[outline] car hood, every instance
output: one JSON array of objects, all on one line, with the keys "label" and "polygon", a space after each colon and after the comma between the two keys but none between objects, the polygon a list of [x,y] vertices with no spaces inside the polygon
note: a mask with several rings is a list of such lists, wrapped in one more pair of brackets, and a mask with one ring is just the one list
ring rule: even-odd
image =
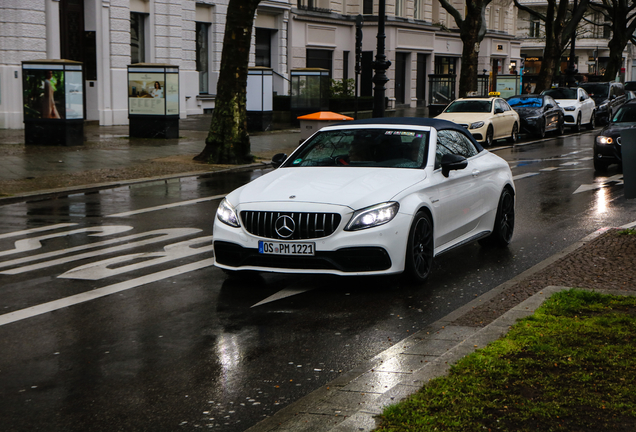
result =
[{"label": "car hood", "polygon": [[636,122],[624,122],[620,123],[611,123],[603,129],[600,133],[600,135],[609,136],[618,136],[622,132],[626,130],[632,129],[636,129]]},{"label": "car hood", "polygon": [[581,104],[581,102],[576,99],[556,99],[557,104],[562,107],[573,106],[577,106]]},{"label": "car hood", "polygon": [[493,115],[490,113],[480,113],[451,112],[447,113],[442,113],[434,118],[448,120],[460,124],[468,124],[479,121],[484,121]]},{"label": "car hood", "polygon": [[515,107],[513,108],[520,116],[522,115],[526,117],[539,116],[540,116],[542,112],[542,108],[532,107]]},{"label": "car hood", "polygon": [[228,195],[228,200],[234,205],[253,203],[274,202],[315,203],[346,206],[355,210],[379,203],[392,200],[399,192],[427,178],[425,169],[383,168],[334,167],[300,167],[298,168],[280,168],[254,180]]}]

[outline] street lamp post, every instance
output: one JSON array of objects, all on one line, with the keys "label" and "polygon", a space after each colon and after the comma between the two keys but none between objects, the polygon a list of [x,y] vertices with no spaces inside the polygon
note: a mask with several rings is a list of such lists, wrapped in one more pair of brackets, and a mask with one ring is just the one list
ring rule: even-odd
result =
[{"label": "street lamp post", "polygon": [[389,80],[386,74],[386,70],[390,67],[391,62],[386,59],[385,52],[385,0],[379,0],[378,26],[377,43],[377,52],[376,59],[373,64],[375,74],[372,80],[374,84],[374,99],[373,118],[380,118],[385,116],[385,85]]}]

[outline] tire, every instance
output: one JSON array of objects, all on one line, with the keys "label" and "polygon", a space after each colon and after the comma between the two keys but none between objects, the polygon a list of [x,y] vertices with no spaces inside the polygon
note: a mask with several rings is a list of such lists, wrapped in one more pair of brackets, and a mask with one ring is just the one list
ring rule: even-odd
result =
[{"label": "tire", "polygon": [[587,128],[588,130],[592,130],[596,127],[595,120],[595,113],[593,112],[590,118],[590,122],[587,124]]},{"label": "tire", "polygon": [[508,142],[513,143],[513,144],[517,142],[519,133],[518,124],[515,122],[513,126],[511,134],[509,138],[508,137]]},{"label": "tire", "polygon": [[560,118],[558,122],[558,125],[556,133],[559,136],[563,135],[565,132],[565,128],[564,119],[562,118]]},{"label": "tire", "polygon": [[505,247],[509,245],[514,232],[515,213],[514,206],[514,196],[512,192],[509,188],[505,188],[502,192],[498,205],[496,216],[493,228],[493,230],[489,236],[479,241],[482,246],[494,246]]},{"label": "tire", "polygon": [[577,117],[576,123],[575,126],[572,127],[572,131],[575,132],[580,132],[581,130],[581,117],[580,112]]},{"label": "tire", "polygon": [[487,147],[491,147],[493,144],[494,140],[493,138],[494,134],[493,130],[492,125],[489,125],[487,129],[486,136],[486,138],[484,142],[484,146]]},{"label": "tire", "polygon": [[545,125],[545,119],[539,122],[538,129],[535,135],[537,139],[538,138],[541,139],[545,138],[546,134]]},{"label": "tire", "polygon": [[432,222],[428,213],[420,211],[416,214],[413,220],[409,233],[406,252],[405,275],[413,281],[420,283],[425,281],[430,274],[432,267],[434,251],[433,228]]}]

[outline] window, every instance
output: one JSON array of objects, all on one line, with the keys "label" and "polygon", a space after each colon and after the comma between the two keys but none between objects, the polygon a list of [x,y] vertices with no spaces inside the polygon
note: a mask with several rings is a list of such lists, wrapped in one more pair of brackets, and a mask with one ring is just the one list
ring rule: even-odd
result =
[{"label": "window", "polygon": [[143,13],[131,12],[130,16],[131,28],[130,34],[131,36],[131,64],[138,63],[142,63],[146,61],[145,48],[145,23],[147,15]]},{"label": "window", "polygon": [[455,67],[456,59],[452,57],[447,57],[435,56],[435,74],[446,74],[455,75]]},{"label": "window", "polygon": [[199,92],[202,94],[209,94],[209,34],[210,24],[204,23],[196,22],[196,69],[199,73]]},{"label": "window", "polygon": [[373,13],[373,0],[363,0],[363,12],[361,12],[365,15],[372,15]]},{"label": "window", "polygon": [[530,23],[529,36],[530,37],[536,38],[540,37],[540,22],[538,21],[531,21]]},{"label": "window", "polygon": [[345,80],[349,79],[349,58],[350,52],[348,51],[344,51],[343,54],[343,80]]},{"label": "window", "polygon": [[255,66],[267,67],[271,67],[272,37],[272,30],[263,28],[256,28],[255,35]]},{"label": "window", "polygon": [[421,20],[425,19],[424,18],[424,5],[423,0],[415,0],[414,3],[414,19]]},{"label": "window", "polygon": [[437,133],[436,159],[435,164],[435,169],[440,168],[442,157],[446,154],[452,154],[464,156],[467,159],[478,154],[478,152],[472,141],[461,132],[454,130],[438,130]]},{"label": "window", "polygon": [[395,16],[399,17],[404,16],[404,0],[395,0]]},{"label": "window", "polygon": [[332,75],[332,50],[308,49],[306,51],[306,68],[321,68],[329,70],[330,78]]}]

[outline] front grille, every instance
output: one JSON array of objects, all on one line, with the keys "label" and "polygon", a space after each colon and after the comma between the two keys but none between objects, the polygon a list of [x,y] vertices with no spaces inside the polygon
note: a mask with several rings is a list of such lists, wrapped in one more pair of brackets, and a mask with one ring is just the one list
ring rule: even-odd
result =
[{"label": "front grille", "polygon": [[[241,217],[242,223],[245,229],[250,233],[257,236],[266,238],[288,240],[299,240],[312,239],[326,237],[334,233],[341,221],[341,215],[337,213],[302,213],[280,212],[252,211],[241,211]],[[288,216],[292,218],[294,222],[294,230],[292,235],[288,237],[282,237],[276,232],[275,227],[277,219],[282,216]]]}]

